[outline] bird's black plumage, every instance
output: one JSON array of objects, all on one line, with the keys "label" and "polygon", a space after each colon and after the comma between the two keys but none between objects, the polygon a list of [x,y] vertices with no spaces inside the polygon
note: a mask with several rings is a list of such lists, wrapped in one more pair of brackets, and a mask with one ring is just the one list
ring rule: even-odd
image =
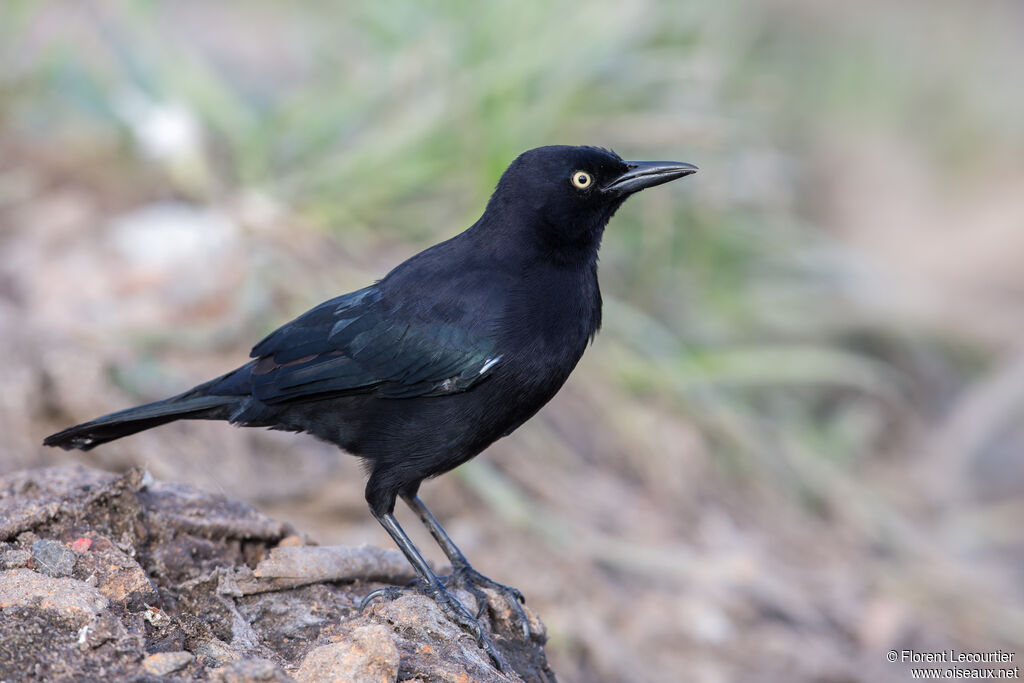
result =
[{"label": "bird's black plumage", "polygon": [[[391,516],[399,495],[416,508],[419,483],[458,466],[522,424],[552,398],[568,377],[601,324],[601,298],[597,277],[597,253],[606,224],[631,193],[690,174],[696,167],[676,162],[628,162],[601,148],[556,146],[533,149],[519,156],[502,176],[481,218],[469,229],[406,260],[374,285],[327,301],[270,334],[253,348],[250,363],[172,398],[102,417],[47,437],[46,445],[84,449],[176,419],[219,419],[242,425],[308,432],[365,459],[369,472],[366,497],[371,509],[422,573],[417,552]],[[454,565],[466,559],[435,533]]]}]

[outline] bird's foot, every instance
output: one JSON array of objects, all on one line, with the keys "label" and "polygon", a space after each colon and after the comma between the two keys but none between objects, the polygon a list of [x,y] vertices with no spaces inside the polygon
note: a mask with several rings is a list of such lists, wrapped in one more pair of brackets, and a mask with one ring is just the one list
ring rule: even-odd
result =
[{"label": "bird's foot", "polygon": [[526,600],[519,589],[501,584],[480,573],[467,563],[454,565],[451,575],[444,578],[446,586],[464,589],[476,597],[478,607],[476,616],[479,618],[488,604],[488,597],[482,589],[490,589],[502,595],[513,615],[512,619],[520,628],[524,638],[528,640],[531,634],[530,625],[530,620],[523,607]]},{"label": "bird's foot", "polygon": [[391,601],[410,591],[429,595],[448,618],[474,637],[479,647],[485,651],[499,671],[506,672],[511,670],[506,660],[493,644],[478,619],[482,611],[475,617],[453,596],[442,585],[433,586],[418,579],[404,587],[390,586],[375,590],[364,597],[359,606],[360,612],[374,600],[379,598],[385,601]]}]

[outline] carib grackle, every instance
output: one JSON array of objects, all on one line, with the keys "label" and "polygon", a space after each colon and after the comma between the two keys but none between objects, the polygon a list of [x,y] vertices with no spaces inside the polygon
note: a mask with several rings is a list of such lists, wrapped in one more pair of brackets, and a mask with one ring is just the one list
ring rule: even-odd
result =
[{"label": "carib grackle", "polygon": [[[69,428],[45,438],[45,445],[86,450],[115,439],[180,419],[224,420],[236,425],[310,433],[364,459],[369,475],[365,496],[372,513],[398,545],[420,576],[419,588],[432,596],[449,617],[473,634],[500,667],[503,661],[475,618],[444,588],[456,582],[482,599],[482,585],[502,592],[518,609],[523,627],[522,595],[477,573],[417,495],[422,481],[456,468],[523,424],[557,393],[601,325],[601,300],[597,276],[598,249],[606,224],[630,194],[695,173],[696,166],[679,162],[625,161],[611,151],[593,147],[547,146],[522,153],[503,174],[481,217],[469,229],[406,260],[375,284],[325,302],[268,335],[253,348],[249,363],[171,398],[124,410]],[[419,515],[452,564],[453,574],[444,581],[435,574],[392,514],[399,496]],[[373,592],[364,602],[380,595],[395,597],[397,588]]]}]

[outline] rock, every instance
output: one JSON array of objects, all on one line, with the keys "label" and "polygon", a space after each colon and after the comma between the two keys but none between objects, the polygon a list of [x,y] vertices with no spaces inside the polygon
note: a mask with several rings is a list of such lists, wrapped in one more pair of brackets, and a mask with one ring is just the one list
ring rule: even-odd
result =
[{"label": "rock", "polygon": [[[515,671],[499,674],[472,637],[447,619],[430,598],[410,592],[390,602],[377,601],[361,613],[355,606],[384,580],[409,577],[403,558],[394,549],[321,547],[307,544],[300,533],[244,504],[178,484],[155,482],[138,468],[119,476],[77,466],[26,471],[0,478],[0,680],[20,680],[28,670],[38,680],[142,680],[160,677],[223,681],[289,681],[289,670],[301,680],[444,681],[554,681],[544,656],[544,626],[529,612],[531,634],[527,637],[515,625],[510,606],[500,594],[489,593],[481,624]],[[471,594],[457,593],[471,611],[477,608]],[[49,576],[25,567],[29,563],[41,570],[71,576]]]},{"label": "rock", "polygon": [[253,572],[244,571],[237,576],[235,582],[238,589],[243,595],[300,586],[324,581],[381,580],[405,585],[414,576],[409,564],[400,551],[364,546],[356,547],[322,546],[300,546],[278,547],[271,549],[269,556],[261,561]]},{"label": "rock", "polygon": [[386,683],[397,680],[400,657],[390,630],[381,625],[369,625],[355,629],[348,640],[321,646],[308,653],[295,675],[296,679],[302,683]]},{"label": "rock", "polygon": [[185,614],[178,618],[178,622],[185,636],[186,648],[196,655],[202,665],[214,668],[242,658],[242,654],[236,651],[230,644],[223,641],[215,635],[209,623],[190,614]]},{"label": "rock", "polygon": [[31,551],[22,549],[10,549],[0,552],[0,570],[20,568],[24,568],[28,567],[32,559],[32,555]]},{"label": "rock", "polygon": [[134,638],[119,617],[112,610],[104,610],[76,633],[76,641],[80,650],[85,651],[96,649],[112,641],[122,646],[126,646],[122,650],[141,646],[141,639]]},{"label": "rock", "polygon": [[186,484],[155,482],[139,492],[140,501],[151,514],[154,522],[204,538],[211,539],[233,538],[270,541],[275,543],[291,534],[287,525],[269,518],[250,506],[221,496],[207,493]]},{"label": "rock", "polygon": [[145,658],[142,662],[142,667],[147,673],[158,676],[165,676],[181,669],[189,665],[195,661],[195,656],[186,651],[179,651],[175,652],[167,652],[152,654]]},{"label": "rock", "polygon": [[[377,620],[384,621],[393,630],[396,643],[403,655],[402,667],[424,675],[428,680],[449,683],[465,681],[484,682],[527,681],[554,681],[554,676],[543,659],[531,660],[530,653],[536,650],[545,637],[542,626],[531,636],[535,641],[524,641],[521,632],[510,626],[495,630],[496,621],[490,618],[493,606],[486,610],[482,620],[491,626],[491,640],[513,664],[515,670],[504,675],[494,669],[488,656],[477,644],[474,638],[448,619],[434,601],[416,593],[409,593],[390,601],[376,601],[367,608]],[[464,603],[470,612],[474,612],[473,602]],[[463,601],[467,596],[459,592],[456,597]]]},{"label": "rock", "polygon": [[25,531],[39,527],[61,514],[71,496],[80,496],[93,488],[107,485],[117,477],[109,473],[78,466],[21,471],[9,474],[0,479],[0,541],[11,539]]},{"label": "rock", "polygon": [[32,545],[32,559],[37,571],[51,577],[63,577],[71,575],[77,559],[75,553],[68,547],[59,541],[51,540],[39,540]]},{"label": "rock", "polygon": [[24,607],[34,610],[50,612],[79,628],[86,625],[90,620],[108,606],[108,600],[95,588],[75,579],[50,577],[27,569],[15,569],[0,572],[0,609],[7,609],[13,607]]},{"label": "rock", "polygon": [[78,554],[82,554],[88,551],[91,547],[93,542],[92,539],[85,537],[80,537],[72,542],[71,546],[71,550]]},{"label": "rock", "polygon": [[277,548],[294,547],[298,547],[306,545],[300,536],[293,534],[282,539],[279,543]]},{"label": "rock", "polygon": [[295,679],[291,677],[278,665],[267,659],[254,658],[232,662],[216,669],[211,672],[211,679],[220,683],[293,683]]},{"label": "rock", "polygon": [[138,562],[116,547],[110,539],[95,533],[88,550],[79,554],[77,570],[78,574],[95,580],[96,588],[111,601],[124,605],[131,603],[133,607],[142,608],[145,604],[154,602],[157,598],[157,591]]}]

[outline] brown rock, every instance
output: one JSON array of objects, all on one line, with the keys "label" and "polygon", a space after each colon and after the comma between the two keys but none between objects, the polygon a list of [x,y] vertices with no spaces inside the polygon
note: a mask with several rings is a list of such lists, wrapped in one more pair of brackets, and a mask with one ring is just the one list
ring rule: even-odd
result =
[{"label": "brown rock", "polygon": [[399,653],[392,636],[391,630],[382,625],[367,625],[353,630],[350,640],[320,646],[307,654],[295,676],[297,680],[303,683],[335,682],[340,683],[388,683],[398,680]]},{"label": "brown rock", "polygon": [[166,652],[153,654],[145,658],[142,662],[142,666],[145,671],[150,674],[160,676],[164,676],[179,670],[191,664],[196,659],[193,655],[186,651],[178,651],[176,652]]},{"label": "brown rock", "polygon": [[112,641],[116,643],[118,648],[126,651],[141,646],[141,639],[133,636],[129,633],[121,619],[111,610],[104,610],[76,633],[76,643],[83,652],[100,647],[105,644]]},{"label": "brown rock", "polygon": [[[400,672],[406,680],[445,682],[552,681],[543,651],[543,627],[532,618],[529,638],[516,626],[503,596],[492,595],[481,622],[516,673],[499,674],[472,637],[445,617],[431,598],[414,593],[358,611],[359,601],[385,577],[408,574],[409,568],[396,551],[367,548],[322,548],[297,542],[301,535],[242,504],[186,486],[153,482],[137,469],[120,476],[74,467],[33,470],[0,477],[0,582],[0,680],[20,680],[28,670],[38,680],[115,680],[165,676],[234,682],[290,680],[286,672],[299,667],[305,680],[395,681]],[[48,577],[24,567],[38,542],[55,556],[74,555],[73,577]],[[471,612],[478,608],[471,594],[455,591]]]},{"label": "brown rock", "polygon": [[287,528],[283,523],[270,519],[250,506],[218,495],[207,493],[188,485],[175,483],[154,482],[138,493],[140,501],[161,523],[196,536],[209,539],[221,539],[227,537],[249,539],[263,539],[277,541],[288,535]]},{"label": "brown rock", "polygon": [[294,534],[285,537],[279,542],[278,547],[298,547],[306,545],[302,537]]},{"label": "brown rock", "polygon": [[383,549],[364,545],[356,547],[326,546],[298,546],[276,547],[270,550],[269,556],[260,561],[254,572],[241,571],[235,579],[237,588],[242,595],[295,587],[327,581],[378,580],[405,584],[414,576],[410,566],[399,550]]},{"label": "brown rock", "polygon": [[0,570],[20,568],[25,568],[29,566],[33,557],[29,550],[21,549],[10,549],[0,553]]},{"label": "brown rock", "polygon": [[27,569],[15,569],[0,572],[0,610],[12,607],[23,607],[52,612],[80,627],[88,623],[91,619],[108,606],[108,600],[96,589],[81,581],[69,578],[48,577]]},{"label": "brown rock", "polygon": [[280,666],[269,660],[260,658],[251,658],[229,663],[221,667],[214,669],[211,673],[211,679],[220,683],[293,683],[294,681]]},{"label": "brown rock", "polygon": [[241,654],[225,642],[216,637],[210,625],[205,621],[189,614],[183,614],[178,619],[178,623],[182,629],[185,639],[187,649],[194,653],[204,667],[219,667],[242,658]]},{"label": "brown rock", "polygon": [[109,473],[78,466],[29,470],[9,474],[0,479],[0,540],[12,539],[23,532],[48,522],[60,514],[66,502],[74,495],[81,499],[84,487],[99,487],[109,484],[116,477]]},{"label": "brown rock", "polygon": [[156,601],[156,591],[143,569],[136,560],[118,548],[105,536],[92,534],[90,548],[78,556],[77,576],[95,576],[97,589],[111,601],[120,604],[141,607],[144,603]]}]

